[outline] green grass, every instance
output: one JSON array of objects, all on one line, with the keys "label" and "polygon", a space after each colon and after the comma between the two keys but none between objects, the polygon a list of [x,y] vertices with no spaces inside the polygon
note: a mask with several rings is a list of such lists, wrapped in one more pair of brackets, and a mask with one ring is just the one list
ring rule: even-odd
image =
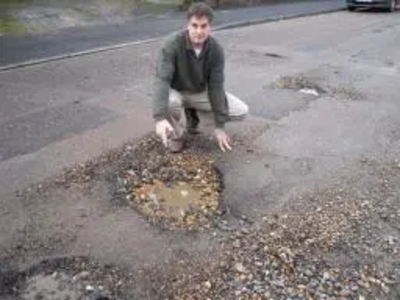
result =
[{"label": "green grass", "polygon": [[17,4],[29,2],[30,1],[24,0],[0,0],[0,4]]},{"label": "green grass", "polygon": [[11,17],[7,16],[3,17],[0,17],[0,34],[12,35],[16,36],[19,35],[23,35],[26,31],[25,27],[19,22]]},{"label": "green grass", "polygon": [[138,1],[139,9],[142,13],[153,13],[151,14],[164,13],[170,11],[175,11],[180,6],[177,4],[172,2],[168,2],[166,3],[161,0],[159,1],[155,1],[141,0],[143,1]]}]

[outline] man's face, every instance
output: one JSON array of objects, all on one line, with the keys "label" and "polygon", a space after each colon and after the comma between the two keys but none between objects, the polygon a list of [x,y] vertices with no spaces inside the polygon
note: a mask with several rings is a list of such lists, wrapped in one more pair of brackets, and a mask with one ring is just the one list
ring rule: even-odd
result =
[{"label": "man's face", "polygon": [[195,45],[199,45],[205,42],[209,35],[210,31],[211,28],[209,19],[206,17],[198,17],[194,16],[188,20],[188,27],[187,27],[189,35],[191,42]]}]

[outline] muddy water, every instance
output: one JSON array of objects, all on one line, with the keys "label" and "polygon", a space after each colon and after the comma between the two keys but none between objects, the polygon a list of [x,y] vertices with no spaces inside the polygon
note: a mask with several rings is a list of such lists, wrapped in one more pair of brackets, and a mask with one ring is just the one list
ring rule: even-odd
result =
[{"label": "muddy water", "polygon": [[198,205],[201,200],[201,192],[193,188],[187,183],[181,183],[170,188],[164,185],[162,185],[155,189],[156,193],[160,200],[163,205],[169,208],[183,209],[183,210],[193,205]]},{"label": "muddy water", "polygon": [[59,274],[45,275],[37,275],[31,278],[27,281],[27,285],[24,292],[21,296],[21,299],[25,300],[40,299],[46,300],[49,299],[78,299],[78,292],[73,288],[71,288],[71,280],[68,275],[60,273]]}]

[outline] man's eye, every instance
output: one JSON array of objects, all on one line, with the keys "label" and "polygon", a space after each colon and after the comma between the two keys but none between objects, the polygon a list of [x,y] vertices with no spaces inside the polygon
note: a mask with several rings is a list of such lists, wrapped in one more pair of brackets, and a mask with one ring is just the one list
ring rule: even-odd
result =
[{"label": "man's eye", "polygon": [[198,25],[196,24],[192,24],[193,29],[194,28],[198,28]]},{"label": "man's eye", "polygon": [[200,27],[203,29],[205,29],[207,26],[208,25],[204,24]]}]

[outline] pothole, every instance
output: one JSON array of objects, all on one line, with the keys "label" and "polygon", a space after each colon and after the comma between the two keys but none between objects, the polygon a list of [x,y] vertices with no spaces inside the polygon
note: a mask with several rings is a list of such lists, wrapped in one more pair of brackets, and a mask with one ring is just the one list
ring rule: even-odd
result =
[{"label": "pothole", "polygon": [[286,76],[280,77],[277,81],[273,82],[272,86],[275,88],[284,89],[288,89],[300,91],[303,90],[315,91],[318,95],[327,93],[326,89],[322,88],[319,83],[315,82],[318,80],[316,80],[303,75],[299,75],[297,76]]},{"label": "pothole", "polygon": [[126,192],[126,197],[133,208],[153,224],[157,224],[170,229],[197,229],[210,227],[216,216],[222,215],[222,207],[220,201],[221,187],[221,177],[214,165],[215,160],[210,153],[195,153],[189,150],[179,154],[174,154],[166,150],[162,144],[153,137],[144,139],[135,149],[133,157],[135,158],[130,167],[120,174],[119,180]]},{"label": "pothole", "polygon": [[301,74],[293,76],[283,76],[279,78],[271,84],[272,88],[278,89],[289,90],[312,96],[315,99],[323,95],[329,95],[337,99],[354,100],[359,100],[366,99],[366,96],[358,90],[352,83],[353,80],[343,81],[341,73],[339,70],[335,70],[331,73],[327,73],[322,75],[309,75]]},{"label": "pothole", "polygon": [[19,273],[15,272],[13,278],[9,280],[7,288],[8,291],[6,295],[12,299],[25,300],[34,300],[39,299],[44,300],[65,299],[76,300],[102,300],[125,299],[126,289],[133,280],[133,276],[130,274],[112,266],[103,266],[96,263],[92,262],[86,257],[73,257],[69,258],[60,258],[44,261]]},{"label": "pothole", "polygon": [[268,52],[264,53],[265,56],[278,59],[283,59],[287,60],[288,58],[288,57],[275,53],[271,52]]}]

